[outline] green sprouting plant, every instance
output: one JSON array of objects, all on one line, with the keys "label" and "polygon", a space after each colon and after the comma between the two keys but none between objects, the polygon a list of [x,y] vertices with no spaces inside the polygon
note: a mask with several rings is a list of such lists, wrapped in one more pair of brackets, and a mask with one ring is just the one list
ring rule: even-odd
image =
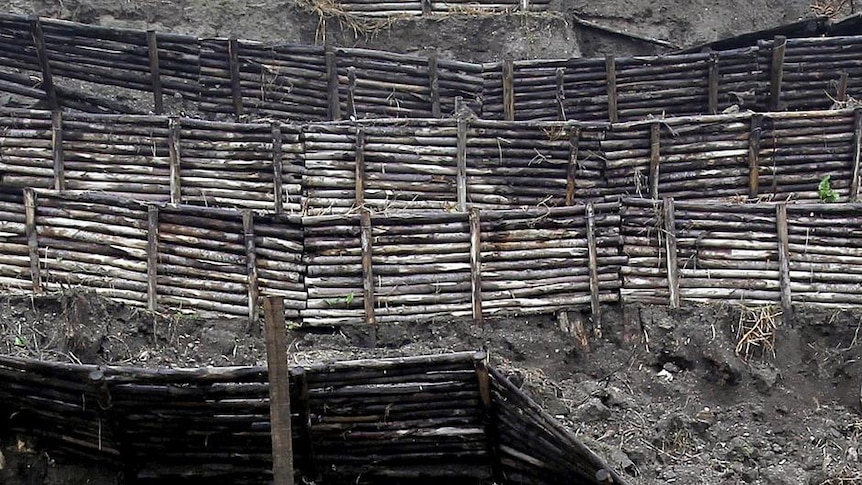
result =
[{"label": "green sprouting plant", "polygon": [[818,194],[821,200],[822,201],[828,203],[836,202],[838,199],[838,193],[832,188],[829,175],[825,175],[820,181],[818,185]]},{"label": "green sprouting plant", "polygon": [[352,304],[355,298],[353,291],[343,297],[338,298],[326,299],[323,301],[329,306],[337,306],[342,304],[342,303],[348,306]]},{"label": "green sprouting plant", "polygon": [[22,337],[18,336],[16,336],[13,341],[13,345],[17,347],[26,347],[27,343],[26,339]]}]

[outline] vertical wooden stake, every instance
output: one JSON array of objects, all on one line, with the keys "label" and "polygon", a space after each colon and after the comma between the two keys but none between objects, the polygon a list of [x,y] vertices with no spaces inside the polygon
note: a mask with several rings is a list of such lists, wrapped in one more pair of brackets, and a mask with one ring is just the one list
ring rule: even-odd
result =
[{"label": "vertical wooden stake", "polygon": [[847,99],[847,91],[848,87],[849,77],[848,73],[845,71],[841,72],[838,87],[836,99],[840,102],[845,102]]},{"label": "vertical wooden stake", "polygon": [[36,194],[32,188],[26,188],[23,193],[24,197],[25,211],[25,228],[28,241],[28,248],[30,263],[30,273],[32,284],[33,293],[37,294],[42,293],[42,289],[38,249],[38,236],[36,224]]},{"label": "vertical wooden stake", "polygon": [[595,234],[595,211],[592,203],[588,202],[585,207],[587,241],[588,247],[588,262],[590,281],[591,310],[594,327],[600,333],[602,324],[601,319],[600,293],[598,273],[598,263],[597,244]]},{"label": "vertical wooden stake", "polygon": [[438,60],[437,53],[433,52],[428,59],[428,66],[430,90],[431,107],[432,117],[437,118],[442,118],[442,113],[440,99]]},{"label": "vertical wooden stake", "polygon": [[30,18],[30,32],[36,48],[39,63],[42,74],[42,86],[46,94],[48,108],[52,111],[60,109],[60,105],[57,95],[50,65],[50,60],[47,51],[44,34],[40,19],[34,16]]},{"label": "vertical wooden stake", "polygon": [[148,310],[155,312],[158,308],[157,288],[158,270],[159,242],[159,208],[156,206],[148,206],[147,249],[147,302]]},{"label": "vertical wooden stake", "polygon": [[351,66],[348,69],[348,82],[347,105],[347,114],[349,118],[354,119],[358,118],[355,103],[355,94],[357,78],[356,77],[356,71],[355,67]]},{"label": "vertical wooden stake", "polygon": [[615,57],[611,55],[605,57],[606,65],[606,69],[607,89],[608,101],[609,121],[613,123],[618,121],[617,95]]},{"label": "vertical wooden stake", "polygon": [[523,12],[528,12],[530,9],[530,0],[520,0],[520,10]]},{"label": "vertical wooden stake", "polygon": [[339,93],[339,81],[338,77],[336,53],[332,46],[326,46],[325,51],[326,72],[328,81],[329,120],[334,121],[340,121],[341,117]]},{"label": "vertical wooden stake", "polygon": [[356,138],[354,143],[355,161],[355,207],[362,207],[365,203],[365,187],[366,171],[364,150],[365,142],[365,128],[359,127],[356,132]]},{"label": "vertical wooden stake", "polygon": [[709,60],[708,77],[708,112],[711,114],[718,114],[718,109],[719,79],[720,79],[719,62],[719,58],[716,53],[712,53]]},{"label": "vertical wooden stake", "polygon": [[180,138],[181,125],[179,120],[173,117],[169,119],[169,153],[170,175],[170,200],[172,204],[180,204],[182,200],[181,179],[181,161]]},{"label": "vertical wooden stake", "polygon": [[649,179],[650,197],[653,199],[659,199],[660,156],[660,122],[655,122],[650,125],[650,154]]},{"label": "vertical wooden stake", "polygon": [[361,262],[363,277],[363,297],[365,318],[365,322],[369,324],[375,324],[376,320],[375,311],[374,280],[372,259],[373,251],[373,241],[371,215],[369,210],[363,208],[360,213],[360,233],[361,255]]},{"label": "vertical wooden stake", "polygon": [[467,124],[467,121],[463,119],[458,119],[457,124],[457,154],[456,158],[457,168],[457,202],[458,210],[464,212],[467,208],[467,190],[466,167]]},{"label": "vertical wooden stake", "polygon": [[504,483],[503,479],[497,425],[491,391],[489,371],[487,365],[488,355],[484,352],[478,352],[473,356],[474,362],[474,366],[477,378],[478,389],[484,415],[483,419],[486,437],[488,442],[488,451],[491,458],[491,465],[492,477],[495,483]]},{"label": "vertical wooden stake", "polygon": [[62,191],[66,188],[64,166],[63,135],[63,120],[62,111],[57,110],[52,112],[52,150],[54,181],[54,189],[58,191]]},{"label": "vertical wooden stake", "polygon": [[513,60],[510,58],[506,58],[503,62],[502,70],[503,84],[503,103],[504,119],[508,121],[512,121],[515,119],[514,114],[515,110],[514,95],[514,69]]},{"label": "vertical wooden stake", "polygon": [[422,14],[425,15],[431,15],[433,12],[433,0],[420,0],[421,2]]},{"label": "vertical wooden stake", "polygon": [[481,236],[480,213],[479,208],[471,208],[469,214],[470,236],[470,257],[471,279],[471,290],[472,312],[474,323],[481,325],[483,324],[482,304],[481,259]]},{"label": "vertical wooden stake", "polygon": [[578,162],[580,138],[580,127],[574,127],[574,128],[569,140],[569,156],[567,170],[566,204],[567,205],[573,205],[574,202],[576,178],[578,167]]},{"label": "vertical wooden stake", "polygon": [[780,111],[780,99],[782,87],[784,62],[787,39],[785,36],[776,36],[773,41],[771,67],[770,70],[770,96],[769,109],[773,111]]},{"label": "vertical wooden stake", "polygon": [[259,315],[259,293],[258,272],[256,260],[256,246],[255,241],[254,218],[252,210],[248,209],[243,209],[242,214],[244,240],[246,252],[247,279],[248,293],[248,302],[249,334],[258,336],[260,332],[259,327],[257,323]]},{"label": "vertical wooden stake", "polygon": [[239,46],[237,39],[231,36],[228,41],[228,49],[230,70],[232,98],[236,120],[239,121],[244,113],[243,100],[240,75]]},{"label": "vertical wooden stake", "polygon": [[565,74],[565,68],[561,67],[556,69],[556,99],[558,106],[558,121],[566,121],[567,117],[565,107],[565,86],[564,82]]},{"label": "vertical wooden stake", "polygon": [[664,196],[662,206],[664,225],[667,272],[669,295],[669,306],[672,308],[680,308],[680,292],[679,271],[677,247],[677,240],[675,222],[675,217],[674,198]]},{"label": "vertical wooden stake", "polygon": [[282,214],[284,210],[283,164],[283,137],[280,123],[274,121],[271,126],[272,146],[273,175],[274,207],[275,214]]},{"label": "vertical wooden stake", "polygon": [[854,110],[853,166],[851,178],[850,195],[851,202],[859,202],[860,176],[860,164],[862,156],[862,108],[858,108]]},{"label": "vertical wooden stake", "polygon": [[273,484],[278,485],[294,485],[290,394],[289,393],[289,371],[287,365],[287,351],[285,319],[285,310],[283,298],[270,296],[264,300],[265,322],[265,336],[269,383],[271,434],[273,462]]},{"label": "vertical wooden stake", "polygon": [[160,116],[163,112],[163,93],[160,75],[160,69],[158,48],[157,35],[155,30],[147,30],[148,51],[150,70],[154,101],[154,113]]},{"label": "vertical wooden stake", "polygon": [[760,144],[763,126],[763,115],[757,114],[752,116],[749,137],[749,151],[748,155],[749,161],[749,176],[748,195],[749,199],[756,199],[759,195],[759,160]]},{"label": "vertical wooden stake", "polygon": [[791,283],[789,271],[789,261],[790,257],[788,237],[787,207],[786,203],[779,203],[776,207],[776,223],[778,242],[779,270],[779,280],[780,286],[783,321],[786,325],[791,325],[793,318]]}]

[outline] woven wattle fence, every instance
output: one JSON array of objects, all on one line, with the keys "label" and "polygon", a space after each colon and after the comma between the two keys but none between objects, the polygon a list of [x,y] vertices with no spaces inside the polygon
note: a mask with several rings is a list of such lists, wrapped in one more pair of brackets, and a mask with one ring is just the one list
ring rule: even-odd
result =
[{"label": "woven wattle fence", "polygon": [[[338,362],[290,369],[291,424],[296,475],[336,483],[390,483],[394,480],[408,480],[412,483],[474,483],[485,481],[534,484],[595,483],[596,472],[605,468],[619,485],[627,482],[496,370],[488,367],[484,353],[461,352],[452,354]],[[269,483],[272,460],[268,374],[266,367],[234,367],[187,369],[164,369],[62,364],[0,355],[0,374],[5,382],[0,391],[0,422],[9,430],[34,436],[53,453],[106,462],[123,469],[126,477],[144,484],[193,479],[246,484]]]}]

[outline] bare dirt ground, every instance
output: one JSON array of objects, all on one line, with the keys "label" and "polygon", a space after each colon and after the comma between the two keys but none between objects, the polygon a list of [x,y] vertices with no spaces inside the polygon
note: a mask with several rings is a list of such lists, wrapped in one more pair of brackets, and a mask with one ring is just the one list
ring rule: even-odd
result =
[{"label": "bare dirt ground", "polygon": [[[481,329],[465,321],[396,326],[382,330],[373,349],[367,332],[348,328],[335,332],[293,332],[290,352],[295,363],[367,356],[384,356],[488,348],[494,364],[502,368],[586,442],[628,474],[635,485],[678,484],[847,485],[862,484],[862,465],[858,460],[862,428],[860,409],[860,312],[801,309],[794,325],[759,334],[739,329],[741,316],[756,315],[763,326],[775,315],[769,312],[750,314],[735,306],[690,306],[674,311],[659,307],[608,308],[601,337],[591,337],[589,352],[551,316],[499,320]],[[484,62],[510,56],[520,59],[610,54],[648,54],[666,50],[655,45],[582,27],[576,17],[683,47],[798,20],[810,14],[810,0],[702,0],[554,1],[551,14],[535,16],[483,16],[403,20],[363,33],[333,19],[321,26],[319,18],[286,0],[7,0],[7,11],[115,26],[153,29],[205,36],[229,36],[274,41],[314,43],[325,33],[331,43],[422,54],[435,49],[445,57]],[[244,322],[203,320],[183,315],[155,315],[74,292],[62,296],[0,299],[0,353],[72,362],[98,362],[151,366],[190,366],[263,363],[263,341],[247,335]],[[119,472],[64,461],[26,437],[10,436],[0,426],[0,484],[121,484]],[[850,13],[852,2],[844,2],[842,13]],[[761,344],[747,350],[739,341]]]},{"label": "bare dirt ground", "polygon": [[[441,321],[430,324],[381,327],[371,348],[372,335],[360,328],[326,330],[292,329],[289,356],[295,365],[339,359],[423,354],[486,348],[493,362],[605,458],[630,476],[635,485],[680,484],[844,485],[862,483],[862,465],[857,461],[862,431],[859,399],[862,344],[859,340],[862,312],[798,308],[793,326],[782,325],[775,309],[750,309],[733,305],[689,306],[676,310],[652,306],[607,307],[603,319],[602,338],[593,334],[586,349],[555,315],[501,319],[479,328],[468,321]],[[263,363],[264,343],[248,334],[244,320],[205,320],[185,315],[154,315],[79,292],[56,296],[4,298],[0,303],[0,352],[60,361],[170,367]],[[123,483],[116,471],[68,463],[24,437],[5,435],[0,462],[0,482],[12,484]],[[568,322],[587,317],[571,311]]]}]

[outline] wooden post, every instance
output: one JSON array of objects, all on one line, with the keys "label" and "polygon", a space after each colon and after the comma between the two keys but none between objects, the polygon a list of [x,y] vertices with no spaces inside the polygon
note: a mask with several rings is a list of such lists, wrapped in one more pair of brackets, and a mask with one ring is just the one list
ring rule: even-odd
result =
[{"label": "wooden post", "polygon": [[61,108],[58,100],[51,70],[49,57],[47,51],[44,34],[40,18],[33,16],[30,20],[30,30],[37,53],[39,65],[42,72],[42,87],[46,94],[48,107],[52,112]]},{"label": "wooden post", "polygon": [[30,263],[30,271],[33,293],[37,294],[42,293],[42,288],[40,272],[40,267],[38,251],[38,236],[36,224],[36,194],[32,188],[26,188],[23,193],[24,197],[25,211],[25,228],[28,241],[28,248]]},{"label": "wooden post", "polygon": [[245,208],[242,212],[243,230],[246,255],[248,299],[249,334],[259,336],[260,332],[259,326],[257,323],[259,315],[259,293],[258,272],[256,258],[256,249],[253,211]]},{"label": "wooden post", "polygon": [[428,59],[428,67],[430,88],[431,110],[433,118],[442,118],[442,113],[440,99],[438,61],[437,52],[432,52]]},{"label": "wooden post", "polygon": [[560,67],[556,69],[556,99],[558,106],[558,121],[566,121],[567,117],[565,107],[565,86],[564,82],[565,72],[565,68]]},{"label": "wooden post", "polygon": [[305,453],[308,458],[307,466],[309,475],[313,477],[317,475],[318,471],[318,465],[315,457],[313,433],[308,382],[307,375],[304,368],[298,367],[293,370],[293,377],[298,393],[299,404],[297,412],[299,416],[299,421],[303,430],[303,445],[305,448]]},{"label": "wooden post", "polygon": [[508,121],[512,121],[515,119],[514,114],[515,110],[514,95],[514,66],[512,58],[506,58],[503,62],[502,70],[503,84],[503,103],[504,119]]},{"label": "wooden post", "polygon": [[371,215],[370,211],[366,209],[361,209],[360,228],[361,262],[363,277],[363,298],[364,304],[365,322],[369,324],[376,324],[374,293],[374,279],[372,261],[373,247],[373,243]]},{"label": "wooden post", "polygon": [[365,142],[365,129],[359,126],[356,131],[356,138],[354,143],[355,161],[355,207],[362,207],[365,202],[364,193],[365,195],[365,187],[366,171],[364,150]]},{"label": "wooden post", "polygon": [[150,70],[154,101],[154,113],[158,115],[163,114],[163,93],[160,75],[160,69],[158,48],[157,35],[155,30],[147,30],[148,51]]},{"label": "wooden post", "polygon": [[719,56],[715,53],[711,53],[709,61],[708,76],[708,112],[711,114],[718,114],[718,105],[719,83],[720,76],[719,65]]},{"label": "wooden post", "polygon": [[530,0],[520,0],[520,10],[523,12],[528,12],[530,9]]},{"label": "wooden post", "polygon": [[272,146],[273,175],[274,207],[275,214],[279,215],[284,212],[283,166],[283,137],[280,123],[274,121],[271,126]]},{"label": "wooden post", "polygon": [[588,247],[588,264],[590,280],[590,291],[592,316],[594,327],[599,332],[601,332],[601,309],[599,296],[600,292],[598,274],[598,263],[597,244],[595,234],[595,213],[593,204],[589,201],[585,207],[587,241]]},{"label": "wooden post", "polygon": [[659,199],[659,193],[660,159],[660,122],[655,122],[650,125],[650,154],[649,179],[650,197],[653,199]]},{"label": "wooden post", "polygon": [[606,67],[606,71],[607,89],[608,101],[609,121],[613,123],[618,121],[617,95],[616,78],[615,58],[611,54],[605,57]]},{"label": "wooden post", "polygon": [[326,71],[328,82],[329,120],[333,121],[341,121],[339,90],[339,81],[338,77],[336,53],[332,46],[325,46],[325,53]]},{"label": "wooden post", "polygon": [[769,109],[773,111],[780,111],[780,98],[782,86],[784,61],[787,38],[784,36],[776,36],[773,41],[771,67],[770,70],[770,96]]},{"label": "wooden post", "polygon": [[285,311],[283,298],[270,296],[264,300],[265,322],[265,336],[269,384],[271,435],[273,464],[273,484],[278,485],[294,485],[291,416],[289,385],[289,371],[287,365],[287,350],[285,320]]},{"label": "wooden post", "polygon": [[357,114],[355,104],[356,77],[356,71],[355,67],[351,66],[348,69],[348,82],[347,105],[347,116],[351,119],[357,119]]},{"label": "wooden post", "polygon": [[860,157],[862,157],[862,108],[858,108],[854,110],[853,166],[851,178],[850,195],[851,202],[859,202],[860,174]]},{"label": "wooden post", "polygon": [[243,100],[240,75],[239,50],[238,40],[233,36],[228,39],[228,49],[230,70],[232,98],[235,116],[237,121],[241,119],[244,113]]},{"label": "wooden post", "polygon": [[483,419],[486,437],[488,444],[488,451],[491,458],[491,463],[492,477],[495,483],[504,483],[503,479],[497,425],[492,398],[489,373],[487,363],[488,357],[486,352],[477,352],[473,356],[479,394],[483,412]]},{"label": "wooden post", "polygon": [[848,87],[849,77],[848,73],[845,71],[840,73],[840,75],[836,99],[840,102],[845,102],[847,99],[847,91]]},{"label": "wooden post", "polygon": [[177,118],[170,117],[169,122],[169,153],[170,175],[170,200],[172,204],[180,204],[182,200],[181,181],[181,173],[180,169],[181,165],[180,134],[181,129],[180,122]]},{"label": "wooden post", "polygon": [[148,209],[147,246],[147,306],[149,311],[156,311],[158,307],[157,289],[158,267],[159,245],[159,210],[158,206],[150,205]]},{"label": "wooden post", "polygon": [[566,204],[567,205],[573,205],[574,202],[576,178],[578,167],[579,146],[580,138],[580,127],[574,127],[573,131],[569,139],[569,156],[567,170]]},{"label": "wooden post", "polygon": [[664,196],[662,206],[664,226],[667,273],[669,296],[669,306],[672,308],[680,308],[680,293],[679,270],[677,248],[677,240],[675,222],[675,217],[674,198]]},{"label": "wooden post", "polygon": [[472,207],[469,213],[470,237],[470,257],[471,279],[471,290],[472,312],[474,323],[483,325],[482,300],[481,265],[481,237],[480,212],[478,208]]},{"label": "wooden post", "polygon": [[749,178],[748,195],[749,199],[756,199],[759,195],[759,158],[760,144],[762,133],[763,115],[756,114],[751,117],[751,122],[749,138],[749,151],[748,155],[749,161]]},{"label": "wooden post", "polygon": [[421,4],[422,12],[423,15],[431,15],[433,12],[433,0],[420,0]]},{"label": "wooden post", "polygon": [[790,257],[788,237],[787,207],[786,203],[780,203],[776,205],[776,223],[778,242],[779,270],[779,278],[781,297],[781,302],[783,321],[787,326],[792,324],[793,316],[791,282],[789,268],[789,261]]},{"label": "wooden post", "polygon": [[62,111],[57,110],[52,112],[52,150],[54,181],[54,189],[58,191],[62,191],[66,188],[64,166],[63,135],[63,122]]},{"label": "wooden post", "polygon": [[457,202],[458,210],[464,212],[467,208],[467,190],[466,167],[467,124],[467,120],[462,119],[457,120],[457,154],[456,158],[457,166]]}]

